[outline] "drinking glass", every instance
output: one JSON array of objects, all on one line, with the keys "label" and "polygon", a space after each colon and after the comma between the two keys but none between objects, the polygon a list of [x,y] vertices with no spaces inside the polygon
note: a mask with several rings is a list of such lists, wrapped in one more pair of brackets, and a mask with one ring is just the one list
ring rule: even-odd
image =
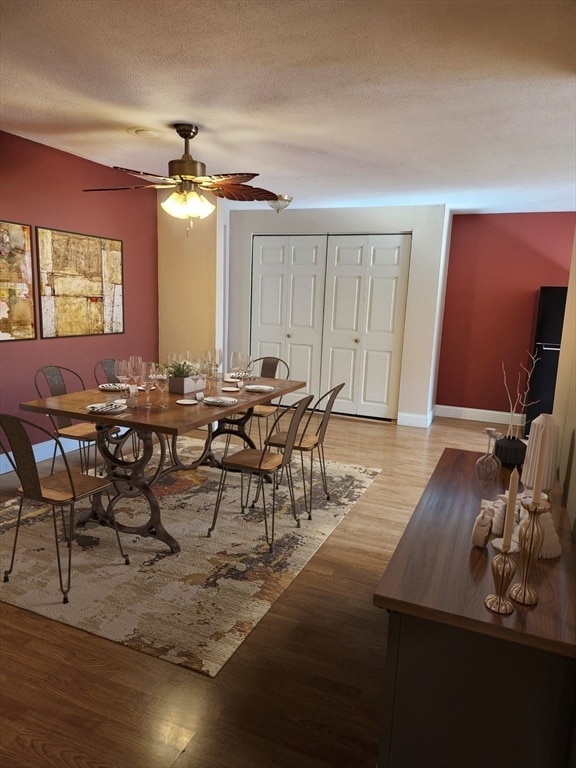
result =
[{"label": "drinking glass", "polygon": [[141,356],[132,355],[129,359],[130,373],[130,377],[137,388],[140,384],[141,380],[142,366],[143,362]]},{"label": "drinking glass", "polygon": [[[500,434],[495,428],[486,428],[482,431],[488,436],[487,452],[476,462],[475,469],[476,477],[483,482],[491,482],[496,479],[500,471],[502,465],[500,459],[496,456],[494,452],[496,440],[500,438]],[[492,447],[492,441],[494,441],[494,445]]]},{"label": "drinking glass", "polygon": [[141,366],[140,380],[145,391],[146,399],[144,407],[148,409],[152,408],[150,397],[150,391],[153,389],[156,382],[155,375],[156,377],[156,370],[155,363],[151,362],[143,362]]},{"label": "drinking glass", "polygon": [[234,378],[238,380],[239,378],[239,374],[243,364],[243,353],[237,352],[232,352],[230,358],[230,367]]},{"label": "drinking glass", "polygon": [[166,365],[158,364],[156,366],[155,382],[160,392],[159,408],[166,408],[167,404],[165,401],[165,395],[168,385],[168,370]]},{"label": "drinking glass", "polygon": [[130,378],[130,373],[129,362],[126,360],[115,360],[114,368],[114,372],[117,379],[123,386],[123,393],[124,397],[128,397],[128,382]]},{"label": "drinking glass", "polygon": [[219,368],[223,361],[223,356],[222,349],[218,348],[215,348],[212,353],[213,376],[216,381]]}]

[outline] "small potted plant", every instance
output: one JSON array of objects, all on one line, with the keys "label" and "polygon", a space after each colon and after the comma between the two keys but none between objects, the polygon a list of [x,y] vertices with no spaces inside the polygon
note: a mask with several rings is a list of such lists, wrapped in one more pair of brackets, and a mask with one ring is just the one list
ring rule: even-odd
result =
[{"label": "small potted plant", "polygon": [[170,392],[181,394],[187,394],[195,391],[196,387],[196,383],[192,377],[198,374],[195,366],[187,360],[175,362],[168,365],[168,377],[169,375],[168,387]]}]

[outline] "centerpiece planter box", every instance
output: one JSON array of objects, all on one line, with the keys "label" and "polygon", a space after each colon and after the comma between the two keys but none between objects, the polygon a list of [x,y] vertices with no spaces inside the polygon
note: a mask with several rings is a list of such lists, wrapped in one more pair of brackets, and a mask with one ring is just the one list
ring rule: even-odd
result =
[{"label": "centerpiece planter box", "polygon": [[175,377],[169,376],[168,386],[169,392],[180,394],[187,394],[196,391],[196,382],[190,377]]}]

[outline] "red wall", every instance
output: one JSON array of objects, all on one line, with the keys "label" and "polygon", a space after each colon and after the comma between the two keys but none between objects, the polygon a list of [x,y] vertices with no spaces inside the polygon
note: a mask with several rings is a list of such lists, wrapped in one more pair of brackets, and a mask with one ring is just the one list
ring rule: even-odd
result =
[{"label": "red wall", "polygon": [[537,293],[540,286],[567,286],[575,231],[576,213],[558,213],[477,215],[455,215],[453,221],[436,403],[441,405],[501,411],[509,410],[501,369],[504,361],[511,393],[515,394],[520,363],[529,364],[528,352],[532,349]]},{"label": "red wall", "polygon": [[[156,191],[148,190],[103,193],[82,193],[83,188],[127,185],[127,175],[109,168],[0,131],[0,220],[122,240],[123,244],[124,314],[124,333],[99,336],[0,342],[0,408],[1,412],[18,413],[20,401],[37,398],[33,381],[36,370],[45,364],[56,364],[72,368],[81,374],[87,386],[94,386],[93,366],[102,357],[123,357],[139,353],[146,359],[156,359],[158,351],[157,241]],[[32,235],[34,262],[36,257],[35,232],[33,228]],[[36,325],[40,337],[40,324],[37,310]]]}]

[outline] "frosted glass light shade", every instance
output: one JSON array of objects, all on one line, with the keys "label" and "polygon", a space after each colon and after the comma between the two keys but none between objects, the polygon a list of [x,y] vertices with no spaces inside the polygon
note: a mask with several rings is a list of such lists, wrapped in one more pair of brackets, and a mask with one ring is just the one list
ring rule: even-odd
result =
[{"label": "frosted glass light shade", "polygon": [[216,206],[209,202],[203,195],[199,195],[195,190],[190,192],[173,192],[161,205],[162,209],[170,215],[174,217],[183,219],[192,218],[197,218],[204,219],[214,211]]},{"label": "frosted glass light shade", "polygon": [[276,200],[268,200],[267,203],[272,209],[279,213],[287,207],[292,201],[293,197],[286,195],[278,195]]}]

